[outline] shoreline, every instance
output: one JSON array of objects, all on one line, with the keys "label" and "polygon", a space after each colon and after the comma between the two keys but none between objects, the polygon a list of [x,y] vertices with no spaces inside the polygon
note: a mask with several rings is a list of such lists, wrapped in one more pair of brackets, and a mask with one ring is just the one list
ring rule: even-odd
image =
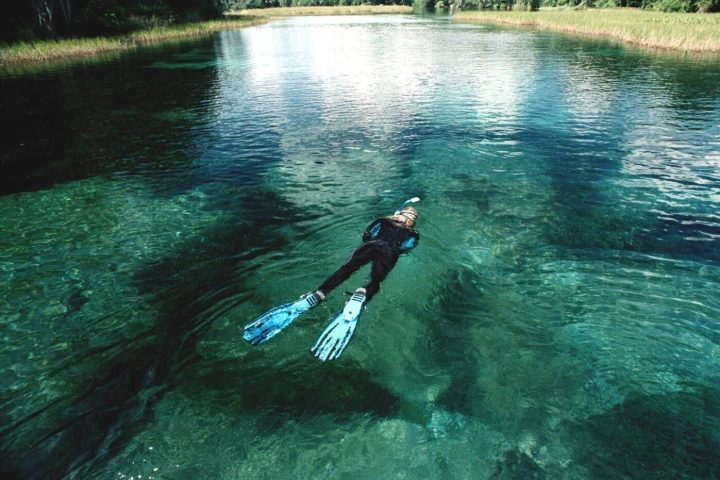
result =
[{"label": "shoreline", "polygon": [[[581,10],[543,9],[538,12],[496,11],[456,11],[451,16],[453,22],[489,24],[550,31],[575,36],[616,41],[625,45],[655,50],[689,54],[720,55],[720,14],[693,14],[649,12],[631,8]],[[208,35],[223,30],[241,28],[261,24],[276,18],[307,15],[412,14],[412,7],[396,5],[362,5],[358,6],[290,7],[231,11],[226,14],[226,19],[141,30],[117,37],[100,37],[24,42],[0,47],[0,72],[20,68],[44,67],[66,62],[99,60],[143,47],[173,43]]]},{"label": "shoreline", "polygon": [[691,54],[720,54],[720,14],[676,13],[666,13],[645,11],[630,8],[571,10],[543,10],[536,12],[467,11],[454,13],[452,17],[453,21],[464,23],[480,23],[550,31],[576,36],[607,40],[614,40],[626,45],[648,49]]},{"label": "shoreline", "polygon": [[0,48],[0,70],[16,67],[26,67],[50,65],[67,61],[101,59],[111,55],[129,51],[148,46],[172,43],[205,36],[222,30],[242,28],[268,22],[268,18],[253,16],[239,16],[229,20],[217,20],[141,30],[125,35],[113,37],[97,37],[23,42]]},{"label": "shoreline", "polygon": [[352,15],[387,14],[408,14],[413,12],[412,6],[396,5],[359,5],[357,6],[337,6],[293,7],[280,7],[256,9],[249,9],[226,12],[226,16],[231,17],[236,15],[245,16],[250,15],[260,17],[267,17],[276,18],[296,16]]},{"label": "shoreline", "polygon": [[241,28],[265,23],[275,18],[306,15],[398,14],[412,12],[412,8],[407,6],[387,5],[360,5],[362,6],[296,7],[289,7],[235,11],[227,12],[224,20],[215,20],[142,30],[120,36],[77,38],[28,42],[21,42],[6,46],[0,46],[0,71],[16,68],[50,65],[67,61],[77,61],[98,59],[147,46],[158,45],[200,37],[223,30]]}]

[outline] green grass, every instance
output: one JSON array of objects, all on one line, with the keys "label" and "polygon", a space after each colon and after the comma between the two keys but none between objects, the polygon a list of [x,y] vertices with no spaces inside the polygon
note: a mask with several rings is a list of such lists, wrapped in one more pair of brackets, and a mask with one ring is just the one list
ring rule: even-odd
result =
[{"label": "green grass", "polygon": [[101,37],[29,42],[22,42],[8,46],[0,47],[0,65],[5,68],[32,64],[39,64],[71,59],[91,57],[100,57],[149,45],[198,37],[224,29],[239,28],[263,22],[267,20],[256,16],[235,16],[231,19],[194,23],[163,27],[158,27],[139,31],[126,35],[114,37]]},{"label": "green grass", "polygon": [[24,70],[38,66],[68,62],[102,60],[126,51],[149,45],[172,42],[202,36],[224,29],[239,28],[264,22],[274,17],[305,15],[339,15],[389,13],[409,13],[413,10],[409,7],[392,5],[384,6],[361,5],[361,6],[314,7],[296,7],[247,10],[227,13],[226,20],[221,20],[145,29],[122,36],[85,38],[28,42],[23,42],[7,46],[0,45],[0,73],[19,69]]},{"label": "green grass", "polygon": [[268,17],[303,16],[304,15],[340,15],[363,14],[405,13],[411,13],[413,9],[409,6],[395,5],[361,5],[357,6],[328,6],[306,7],[287,7],[258,9],[242,10],[235,12],[228,12],[228,15],[250,15]]},{"label": "green grass", "polygon": [[[638,46],[687,52],[720,54],[720,14],[695,14],[651,12],[625,8],[621,9],[560,10],[543,9],[539,12],[506,12],[492,11],[456,12],[453,16],[454,21],[489,23],[541,28],[565,33],[607,38]],[[412,8],[405,6],[357,6],[315,7],[294,7],[247,10],[230,13],[227,20],[204,22],[142,30],[123,36],[74,39],[20,43],[9,46],[0,46],[0,66],[5,68],[52,63],[65,60],[99,58],[144,46],[202,36],[224,29],[239,28],[263,22],[273,17],[304,15],[336,15],[390,13],[410,13]]]},{"label": "green grass", "polygon": [[460,12],[453,15],[454,21],[502,24],[538,28],[560,32],[613,39],[632,45],[648,48],[703,53],[720,53],[720,14],[674,13],[651,12],[628,8],[612,9],[566,10],[542,10],[538,12],[502,12],[492,11]]}]

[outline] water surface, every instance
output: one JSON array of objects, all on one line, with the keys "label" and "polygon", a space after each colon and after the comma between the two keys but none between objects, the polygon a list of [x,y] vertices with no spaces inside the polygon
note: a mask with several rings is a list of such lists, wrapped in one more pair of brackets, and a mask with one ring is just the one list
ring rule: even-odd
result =
[{"label": "water surface", "polygon": [[[294,18],[218,35],[203,41],[128,55],[103,65],[64,67],[38,74],[0,77],[0,196],[1,470],[3,478],[171,479],[302,478],[714,478],[720,464],[720,62],[651,54],[554,34],[450,23],[447,19],[402,16]],[[316,287],[358,245],[360,232],[374,217],[392,212],[403,199],[419,195],[421,243],[411,255],[403,257],[367,310],[348,349],[338,361],[322,365],[308,353],[318,334],[347,298],[340,289],[269,343],[255,349],[242,342],[241,327],[264,311]],[[342,287],[352,291],[368,277],[364,269]]]}]

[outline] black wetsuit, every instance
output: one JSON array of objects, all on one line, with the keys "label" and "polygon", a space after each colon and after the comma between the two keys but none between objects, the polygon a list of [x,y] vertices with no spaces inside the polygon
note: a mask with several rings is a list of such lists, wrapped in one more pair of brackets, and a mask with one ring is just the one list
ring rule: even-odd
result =
[{"label": "black wetsuit", "polygon": [[370,281],[365,285],[367,302],[369,302],[374,295],[379,290],[381,281],[386,277],[395,265],[400,255],[409,251],[416,246],[419,241],[419,233],[399,222],[394,221],[389,217],[384,217],[376,220],[370,224],[362,234],[363,244],[356,249],[345,263],[338,270],[328,277],[318,289],[325,294],[338,286],[363,265],[372,262]]}]

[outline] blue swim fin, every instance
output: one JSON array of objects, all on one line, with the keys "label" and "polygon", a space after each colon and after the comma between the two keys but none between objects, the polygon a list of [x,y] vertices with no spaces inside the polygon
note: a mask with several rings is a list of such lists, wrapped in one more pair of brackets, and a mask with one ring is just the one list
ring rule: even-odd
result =
[{"label": "blue swim fin", "polygon": [[358,321],[364,309],[364,303],[366,299],[365,289],[361,288],[356,291],[347,303],[344,308],[326,328],[318,339],[315,345],[311,350],[314,355],[322,361],[332,360],[338,358],[348,344],[353,334]]},{"label": "blue swim fin", "polygon": [[253,345],[257,345],[270,339],[286,327],[296,318],[303,313],[312,308],[322,301],[318,294],[314,293],[310,293],[305,295],[295,302],[276,307],[270,310],[251,323],[244,327],[243,338]]}]

